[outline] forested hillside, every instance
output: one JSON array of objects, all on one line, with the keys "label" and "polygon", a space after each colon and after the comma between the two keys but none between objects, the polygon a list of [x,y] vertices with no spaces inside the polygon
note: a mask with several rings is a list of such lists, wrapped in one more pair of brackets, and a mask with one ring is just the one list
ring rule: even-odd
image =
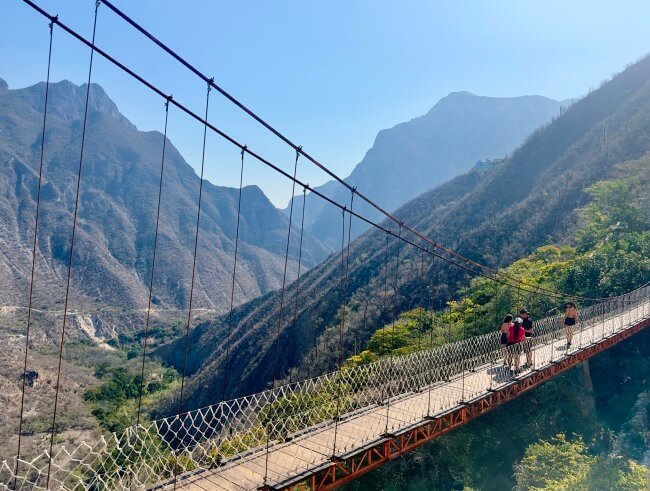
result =
[{"label": "forested hillside", "polygon": [[[497,267],[504,266],[545,244],[562,244],[571,242],[579,219],[576,210],[589,201],[588,187],[614,174],[614,164],[640,158],[650,150],[650,58],[644,58],[578,102],[550,124],[534,133],[510,158],[489,169],[476,169],[415,199],[395,212],[398,217],[435,239],[452,246],[464,254]],[[260,390],[274,375],[287,374],[290,367],[297,367],[300,376],[334,368],[336,362],[340,283],[340,258],[332,257],[306,275],[302,281],[294,322],[292,309],[277,323],[278,295],[270,294],[237,309],[232,341],[228,395]],[[390,287],[398,290],[396,306],[382,302],[385,236],[378,231],[369,231],[354,242],[350,249],[349,294],[344,343],[345,356],[353,354],[355,345],[364,345],[376,328],[386,323],[392,316],[393,308],[402,311],[431,302],[434,306],[448,299],[455,290],[469,281],[466,275],[442,263],[426,262],[425,275],[427,284],[433,277],[434,287],[429,292],[413,267],[424,258],[411,248],[401,247],[397,281]],[[227,324],[223,318],[197,327],[190,335],[188,369],[193,376],[189,383],[192,406],[214,402],[219,399],[224,361]],[[177,367],[183,357],[177,343],[158,352]],[[397,243],[391,239],[389,255],[394,265]],[[273,350],[277,329],[280,333],[279,350]],[[291,287],[287,298],[294,299],[295,290]]]},{"label": "forested hillside", "polygon": [[[571,371],[554,379],[463,428],[442,437],[421,449],[371,473],[349,487],[353,489],[452,489],[585,490],[617,489],[646,491],[649,480],[647,464],[650,453],[650,399],[648,395],[648,333],[644,332]],[[527,283],[557,290],[569,289],[582,295],[601,296],[631,291],[650,282],[650,214],[645,200],[650,193],[650,154],[642,158],[616,166],[612,179],[601,181],[586,189],[591,201],[577,212],[579,219],[571,237],[571,245],[545,245],[505,268],[503,272],[524,279]],[[488,332],[494,333],[506,312],[516,313],[515,306],[524,304],[534,317],[541,317],[557,309],[559,300],[537,292],[520,291],[517,287],[496,286],[493,281],[479,278],[456,293],[444,311],[419,307],[403,313],[399,319],[375,331],[365,349],[349,358],[346,365],[362,365],[390,355],[399,356]],[[309,400],[286,397],[281,416],[289,420],[304,412]],[[573,339],[580,345],[589,341],[579,334]],[[315,395],[319,401],[326,397],[327,388]],[[579,310],[595,301],[584,300],[578,304]],[[555,342],[560,355],[565,346]]]},{"label": "forested hillside", "polygon": [[[618,489],[645,491],[649,482],[648,465],[650,461],[650,407],[649,378],[650,332],[643,332],[462,428],[363,478],[348,489],[406,489],[415,489],[548,490],[595,490]],[[628,292],[650,281],[650,210],[646,199],[650,194],[650,154],[640,159],[617,166],[612,179],[598,182],[587,189],[591,201],[577,212],[579,219],[571,237],[571,245],[546,245],[507,267],[505,271],[539,286],[597,297]],[[348,364],[364,364],[390,354],[398,355],[495,330],[506,312],[513,312],[515,304],[524,305],[535,316],[543,316],[557,301],[502,286],[496,291],[491,281],[477,279],[448,303],[448,310],[436,311],[418,308],[403,314],[399,320],[375,331],[364,350],[349,359]]]}]

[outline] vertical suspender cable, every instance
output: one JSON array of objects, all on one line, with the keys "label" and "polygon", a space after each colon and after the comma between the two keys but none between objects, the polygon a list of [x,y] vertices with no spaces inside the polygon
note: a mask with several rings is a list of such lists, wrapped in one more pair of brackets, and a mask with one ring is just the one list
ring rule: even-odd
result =
[{"label": "vertical suspender cable", "polygon": [[141,409],[145,378],[145,368],[151,310],[157,254],[157,251],[162,191],[167,134],[169,106],[169,99],[164,103],[165,109],[165,117],[163,138],[161,162],[160,174],[158,190],[158,195],[155,227],[149,289],[148,301],[143,340],[141,371],[141,376],[138,399],[137,409],[136,424],[139,425],[141,416]]},{"label": "vertical suspender cable", "polygon": [[[426,297],[424,292],[426,292],[426,284],[424,274],[424,265],[425,257],[423,253],[418,254],[418,249],[415,249],[413,253],[413,259],[412,263],[416,273],[416,280],[420,290],[419,296],[420,300],[419,302],[422,310],[417,328],[418,332],[418,352],[421,353],[422,347],[422,341],[423,327],[427,325],[424,314],[426,313],[425,305]],[[426,384],[427,376],[425,370],[424,373],[415,374],[413,375],[425,377],[423,380]],[[417,390],[423,390],[423,385],[418,383]],[[422,257],[418,265],[418,256]]]},{"label": "vertical suspender cable", "polygon": [[389,265],[388,267],[389,245],[389,239],[390,235],[386,234],[385,254],[384,261],[384,294],[382,300],[382,311],[385,311],[386,309],[388,294],[388,271]]},{"label": "vertical suspender cable", "polygon": [[[192,265],[189,300],[188,305],[188,315],[186,323],[184,346],[184,352],[182,368],[182,375],[180,393],[180,397],[178,413],[182,413],[184,409],[184,391],[186,372],[186,364],[189,345],[189,334],[192,310],[196,268],[196,262],[198,250],[198,245],[202,199],[204,179],[204,171],[205,155],[207,135],[207,124],[204,124],[201,164],[199,190],[197,209]],[[211,86],[208,84],[206,95],[205,114],[205,119],[207,122]]]},{"label": "vertical suspender cable", "polygon": [[451,343],[452,331],[452,306],[450,302],[452,298],[448,297],[447,306],[448,304],[448,338],[447,343]]},{"label": "vertical suspender cable", "polygon": [[345,214],[346,210],[345,207],[342,211],[342,225],[341,232],[342,230],[341,241],[341,264],[340,262],[341,271],[340,288],[339,293],[341,309],[341,321],[339,324],[339,335],[338,358],[338,369],[341,369],[343,362],[343,331],[344,327],[346,310],[345,305]]},{"label": "vertical suspender cable", "polygon": [[[386,308],[388,295],[388,280],[389,258],[389,238],[390,236],[387,232],[386,236],[384,258],[384,289],[381,307],[381,313],[380,320]],[[388,386],[389,382],[386,377],[384,380],[385,385],[384,390],[388,398],[389,391]],[[387,336],[383,335],[382,338],[382,343],[385,350],[387,349],[385,345]],[[385,330],[385,327],[380,328]]]},{"label": "vertical suspender cable", "polygon": [[60,382],[63,358],[63,352],[67,317],[73,260],[77,220],[79,204],[80,189],[86,132],[90,90],[90,86],[93,63],[98,9],[100,4],[99,0],[97,0],[95,4],[91,49],[87,82],[83,122],[81,138],[79,163],[78,168],[74,210],[72,228],[70,240],[70,248],[68,261],[66,285],[63,318],[59,350],[59,356],[55,389],[54,408],[51,428],[46,485],[48,489],[51,476],[52,455],[56,428],[56,419],[58,407],[58,400],[60,389]]},{"label": "vertical suspender cable", "polygon": [[[179,404],[177,414],[184,413],[184,395],[186,372],[186,365],[189,346],[189,334],[191,321],[197,257],[198,253],[198,245],[202,199],[204,179],[204,172],[205,156],[207,136],[207,124],[211,86],[208,84],[206,93],[205,118],[203,137],[199,190],[197,208],[192,266],[189,301],[188,304],[188,313],[185,333],[181,383]],[[178,470],[178,452],[174,450],[174,483],[173,488],[175,491],[177,484]]]},{"label": "vertical suspender cable", "polygon": [[[294,338],[296,334],[297,323],[297,319],[300,291],[301,268],[302,260],[304,229],[305,210],[306,202],[306,192],[307,188],[303,186],[303,194],[301,216],[301,221],[299,243],[298,269],[297,274],[297,278],[295,284],[294,303],[292,327],[291,331],[290,342],[295,343]],[[290,366],[289,380],[290,384],[292,380],[292,370]],[[293,349],[290,354],[293,356]]]},{"label": "vertical suspender cable", "polygon": [[343,306],[344,310],[343,315],[343,319],[342,321],[345,328],[345,317],[346,311],[345,311],[349,293],[349,260],[350,252],[351,232],[353,213],[354,199],[356,188],[351,191],[350,202],[350,209],[348,226],[347,241],[345,264],[344,296],[343,301]]},{"label": "vertical suspender cable", "polygon": [[14,474],[17,475],[17,468],[21,455],[22,432],[24,420],[25,394],[28,362],[28,357],[32,316],[33,296],[33,291],[35,275],[36,257],[38,241],[38,233],[40,212],[42,181],[44,164],[44,155],[46,124],[49,93],[51,61],[52,56],[53,30],[54,22],[50,21],[49,26],[49,45],[48,52],[47,73],[45,86],[44,109],[41,136],[39,171],[37,189],[37,193],[32,250],[32,258],[30,282],[28,300],[27,320],[21,394],[20,417],[16,458]]},{"label": "vertical suspender cable", "polygon": [[[362,327],[361,332],[362,332],[364,336],[366,331],[367,326],[368,308],[370,300],[368,295],[367,293],[365,300],[364,311],[362,321]],[[355,332],[355,342],[354,340],[355,345],[354,350],[356,356],[358,353],[358,349],[357,336]]]},{"label": "vertical suspender cable", "polygon": [[345,290],[346,270],[345,266],[346,262],[345,257],[345,214],[346,210],[344,206],[342,211],[341,234],[341,264],[340,262],[341,271],[340,288],[339,293],[341,309],[341,320],[339,324],[339,339],[337,372],[334,381],[336,393],[335,400],[334,434],[332,455],[336,454],[337,439],[338,433],[338,424],[340,417],[341,381],[339,377],[343,363],[343,332],[345,323],[346,307]]},{"label": "vertical suspender cable", "polygon": [[[431,318],[430,331],[430,349],[433,350],[433,339],[435,327],[434,323],[435,317],[434,318],[433,295],[433,274],[435,266],[435,256],[432,256],[432,264],[431,268],[432,274],[431,286],[427,285],[427,289],[429,298],[429,305]],[[431,391],[434,380],[431,376],[428,381],[428,391],[427,414],[427,418],[431,415],[430,411],[431,405]],[[431,371],[432,375],[435,372]]]},{"label": "vertical suspender cable", "polygon": [[[498,301],[499,285],[498,280],[494,282],[495,290],[493,300],[493,306],[495,321],[495,325],[499,325],[499,336],[501,336],[500,332],[500,328],[501,324],[499,321]],[[488,390],[492,390],[493,384],[493,377],[489,375],[489,385]],[[496,363],[498,358],[494,357],[493,356],[492,363]],[[496,273],[495,275],[495,281],[496,279]]]},{"label": "vertical suspender cable", "polygon": [[298,164],[300,154],[300,150],[296,150],[295,157],[290,207],[289,220],[288,224],[284,266],[283,279],[281,289],[278,315],[276,327],[275,348],[275,360],[273,374],[273,387],[278,378],[280,342],[280,333],[283,314],[288,262],[290,246],[291,235],[293,215],[295,189]]},{"label": "vertical suspender cable", "polygon": [[226,349],[223,373],[223,383],[221,399],[222,403],[225,399],[227,394],[227,386],[229,382],[229,361],[231,338],[233,325],[234,292],[236,281],[236,274],[238,254],[238,248],[240,228],[241,207],[243,182],[245,148],[241,150],[240,176],[238,197],[237,212],[236,230],[232,277],[231,288],[230,305],[228,321],[228,329],[226,343]]},{"label": "vertical suspender cable", "polygon": [[[278,315],[276,327],[275,346],[274,351],[275,357],[273,373],[273,387],[275,387],[275,383],[278,377],[280,341],[280,332],[284,306],[284,302],[288,262],[291,236],[296,180],[300,152],[297,148],[295,155],[294,169],[292,181],[292,188],[290,204],[290,209],[287,233],[283,279],[281,289]],[[268,471],[270,444],[270,434],[267,429],[266,441],[265,464],[264,483],[266,483],[268,478]]]},{"label": "vertical suspender cable", "polygon": [[495,286],[494,301],[494,306],[495,324],[501,325],[499,311],[498,298],[499,294],[499,290],[498,271],[494,276],[495,281],[494,282]]},{"label": "vertical suspender cable", "polygon": [[[398,230],[396,248],[396,258],[394,282],[392,322],[391,330],[394,337],[397,315],[398,305],[398,291],[400,252],[402,226],[400,222]],[[388,386],[387,403],[386,420],[385,433],[389,434],[389,423],[390,401],[392,393],[392,385],[394,374],[394,363],[393,350],[390,348],[389,355],[389,369]]]}]

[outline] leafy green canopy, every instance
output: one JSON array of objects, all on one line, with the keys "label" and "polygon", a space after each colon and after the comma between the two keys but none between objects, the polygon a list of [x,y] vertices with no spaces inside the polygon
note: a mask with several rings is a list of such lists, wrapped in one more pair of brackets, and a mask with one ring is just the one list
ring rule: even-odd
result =
[{"label": "leafy green canopy", "polygon": [[549,441],[542,441],[529,446],[521,463],[517,465],[515,474],[517,490],[536,491],[581,491],[613,489],[624,491],[645,491],[648,486],[648,468],[618,456],[594,456],[589,454],[588,447],[580,436],[568,440],[564,434],[558,434]]}]

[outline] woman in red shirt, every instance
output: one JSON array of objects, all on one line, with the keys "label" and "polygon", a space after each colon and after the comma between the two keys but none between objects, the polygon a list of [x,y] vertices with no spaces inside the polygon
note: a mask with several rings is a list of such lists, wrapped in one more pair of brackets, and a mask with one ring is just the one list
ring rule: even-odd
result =
[{"label": "woman in red shirt", "polygon": [[520,357],[522,345],[521,344],[525,337],[525,331],[522,326],[523,320],[519,317],[517,317],[512,325],[509,327],[507,339],[507,347],[510,353],[509,362],[509,367],[512,371],[512,362],[514,357],[514,373],[519,373]]}]

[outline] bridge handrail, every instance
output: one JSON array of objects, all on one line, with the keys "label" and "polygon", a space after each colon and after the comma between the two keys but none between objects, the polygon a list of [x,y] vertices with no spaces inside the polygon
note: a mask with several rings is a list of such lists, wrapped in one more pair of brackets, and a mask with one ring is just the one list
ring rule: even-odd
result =
[{"label": "bridge handrail", "polygon": [[[131,427],[122,433],[103,436],[93,443],[84,442],[71,449],[61,445],[52,457],[54,471],[51,486],[67,489],[126,488],[156,483],[175,475],[222,466],[231,461],[245,460],[263,450],[277,448],[288,438],[298,438],[302,433],[352,420],[359,414],[374,410],[377,415],[386,414],[386,422],[378,416],[376,427],[368,430],[369,442],[388,430],[388,415],[392,406],[408,394],[440,387],[446,391],[435,412],[447,410],[484,392],[487,388],[468,381],[471,371],[500,359],[502,354],[498,331],[405,355],[383,358],[367,365],[347,368],[176,415]],[[575,329],[576,349],[615,333],[633,321],[646,317],[650,286],[645,285],[639,289],[581,309],[581,322]],[[45,451],[30,460],[21,460],[14,475],[14,462],[4,461],[0,467],[0,489],[10,489],[11,480],[35,489],[43,485],[43,472],[49,456]],[[533,352],[537,347],[560,341],[564,331],[561,314],[535,320],[536,337],[531,341]],[[591,340],[581,335],[600,322],[603,327],[596,340],[593,328]],[[342,441],[333,443],[332,454],[352,450]],[[617,320],[611,323],[611,333],[604,330],[608,319]]]}]

